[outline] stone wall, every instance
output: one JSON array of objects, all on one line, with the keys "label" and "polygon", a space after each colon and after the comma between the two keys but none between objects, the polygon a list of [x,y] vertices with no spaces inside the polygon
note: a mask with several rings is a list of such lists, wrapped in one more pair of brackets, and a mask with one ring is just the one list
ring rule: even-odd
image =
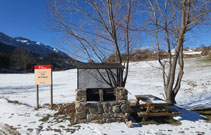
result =
[{"label": "stone wall", "polygon": [[101,123],[120,122],[125,121],[128,117],[129,101],[127,100],[128,98],[128,93],[126,89],[121,87],[119,87],[114,89],[114,95],[116,96],[116,100],[114,101],[108,101],[104,102],[91,101],[87,102],[86,91],[86,89],[76,89],[76,100],[75,104],[76,114],[76,123],[83,123],[88,122]]}]

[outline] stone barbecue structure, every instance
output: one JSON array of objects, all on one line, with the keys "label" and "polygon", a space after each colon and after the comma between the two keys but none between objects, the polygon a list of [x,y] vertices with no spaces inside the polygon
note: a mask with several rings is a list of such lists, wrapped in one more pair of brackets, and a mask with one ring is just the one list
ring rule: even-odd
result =
[{"label": "stone barbecue structure", "polygon": [[79,123],[87,122],[104,123],[117,122],[121,122],[125,120],[128,116],[127,116],[129,105],[129,103],[127,99],[127,90],[123,88],[119,87],[117,88],[115,88],[114,91],[116,99],[113,101],[98,101],[100,102],[94,101],[87,101],[87,89],[77,89],[76,92],[76,101],[75,105],[76,113],[76,122]]},{"label": "stone barbecue structure", "polygon": [[[76,90],[76,100],[75,104],[76,116],[75,123],[84,123],[89,122],[100,123],[121,122],[126,120],[129,116],[128,112],[129,106],[128,95],[128,91],[124,88],[119,86],[122,85],[116,80],[120,80],[119,82],[121,82],[122,77],[119,73],[123,67],[118,64],[85,64],[77,66],[78,72],[77,70],[78,76],[77,75],[78,83],[78,87]],[[113,76],[113,81],[111,81],[111,77],[109,80],[109,76]]]}]

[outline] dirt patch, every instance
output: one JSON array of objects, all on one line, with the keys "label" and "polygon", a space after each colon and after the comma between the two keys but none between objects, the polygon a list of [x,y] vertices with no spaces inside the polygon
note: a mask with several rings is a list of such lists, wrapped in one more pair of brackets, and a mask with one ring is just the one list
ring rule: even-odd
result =
[{"label": "dirt patch", "polygon": [[75,103],[71,103],[67,104],[63,104],[58,107],[58,113],[57,111],[56,115],[63,115],[68,116],[70,122],[73,126],[75,123]]},{"label": "dirt patch", "polygon": [[57,114],[61,114],[68,115],[71,113],[75,112],[75,103],[71,103],[67,104],[63,104],[58,107],[58,111]]},{"label": "dirt patch", "polygon": [[15,127],[14,129],[14,127],[7,124],[3,125],[0,125],[0,135],[21,135],[16,129]]},{"label": "dirt patch", "polygon": [[1,99],[5,99],[8,103],[10,103],[18,105],[24,105],[29,107],[33,107],[27,104],[23,103],[22,103],[16,100],[11,100],[7,98],[3,97],[0,97]]}]

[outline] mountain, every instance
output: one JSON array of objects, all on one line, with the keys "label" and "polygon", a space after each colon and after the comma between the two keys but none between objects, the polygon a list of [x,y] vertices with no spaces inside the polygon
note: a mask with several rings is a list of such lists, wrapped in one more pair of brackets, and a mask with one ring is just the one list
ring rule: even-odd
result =
[{"label": "mountain", "polygon": [[78,62],[67,55],[67,54],[55,48],[50,47],[43,44],[39,42],[33,41],[30,40],[22,37],[18,37],[14,38],[8,36],[2,33],[0,33],[0,73],[6,73],[27,72],[33,72],[34,70],[34,65],[49,65],[49,64],[53,66],[53,70],[64,70],[74,68],[74,62]]},{"label": "mountain", "polygon": [[12,54],[11,53],[17,48],[15,47],[10,45],[6,45],[6,44],[0,42],[0,53]]},{"label": "mountain", "polygon": [[41,42],[33,41],[30,40],[22,37],[17,37],[13,38],[8,36],[8,35],[5,34],[0,32],[0,43],[1,43],[12,46],[19,48],[22,48],[27,50],[35,54],[42,55],[48,54],[50,53],[54,53],[59,55],[63,55],[63,56],[67,57],[69,56],[65,53],[55,48],[53,48],[49,46],[42,44]]}]

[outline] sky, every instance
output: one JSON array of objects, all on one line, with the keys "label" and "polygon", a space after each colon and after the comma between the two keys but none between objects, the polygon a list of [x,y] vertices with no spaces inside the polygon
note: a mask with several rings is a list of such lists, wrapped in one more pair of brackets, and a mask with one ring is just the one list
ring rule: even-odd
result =
[{"label": "sky", "polygon": [[0,0],[0,32],[7,34],[8,36],[15,37],[22,37],[27,38],[33,41],[38,41],[43,43],[47,45],[55,46],[55,40],[60,37],[60,34],[52,31],[49,27],[50,23],[50,15],[48,7],[48,0]]},{"label": "sky", "polygon": [[[27,38],[33,41],[37,41],[41,42],[46,45],[48,45],[61,49],[65,46],[64,45],[60,46],[58,43],[62,36],[62,34],[57,32],[53,31],[49,28],[50,22],[53,19],[50,19],[50,13],[48,7],[48,0],[0,0],[0,32],[7,34],[8,36],[15,37],[22,37]],[[211,27],[205,26],[199,29],[195,29],[191,34],[188,34],[188,40],[187,45],[189,45],[191,49],[193,47],[197,47],[203,44],[206,45],[211,45]]]}]

